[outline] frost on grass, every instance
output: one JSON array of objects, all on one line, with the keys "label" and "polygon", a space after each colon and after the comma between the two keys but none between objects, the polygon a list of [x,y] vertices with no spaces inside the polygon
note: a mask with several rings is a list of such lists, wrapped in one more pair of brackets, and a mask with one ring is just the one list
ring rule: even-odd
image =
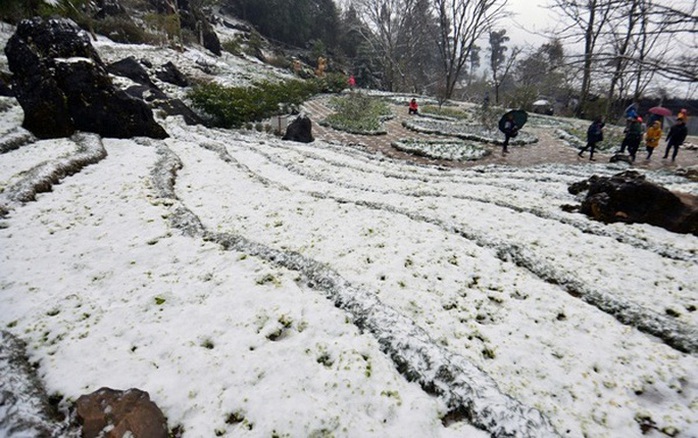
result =
[{"label": "frost on grass", "polygon": [[[403,121],[403,126],[417,132],[432,134],[448,135],[463,139],[489,143],[502,144],[505,138],[503,133],[498,130],[490,130],[481,125],[426,118],[415,118]],[[525,131],[520,131],[518,136],[510,140],[510,145],[523,145],[537,142],[538,138],[534,135]]]},{"label": "frost on grass", "polygon": [[[393,361],[400,372],[410,380],[418,382],[425,390],[440,397],[452,413],[458,413],[476,426],[488,431],[494,436],[504,437],[515,436],[557,436],[549,421],[538,410],[527,407],[501,392],[492,378],[463,358],[442,348],[412,321],[378,300],[375,293],[354,287],[328,266],[291,251],[280,251],[249,240],[242,236],[229,233],[215,233],[203,230],[204,240],[215,242],[228,250],[233,250],[257,257],[302,274],[308,287],[321,291],[339,308],[348,312],[356,326],[373,334],[383,350]],[[173,196],[173,176],[181,165],[178,160],[161,149],[161,159],[153,173],[157,192],[167,196]],[[183,216],[179,219],[171,218],[173,224],[189,223],[193,214],[179,204],[172,212],[174,217]]]},{"label": "frost on grass", "polygon": [[71,430],[65,417],[49,402],[49,398],[33,367],[28,361],[24,343],[8,332],[3,330],[0,334],[0,369],[3,370],[0,380],[0,436],[33,437],[56,437],[71,438],[80,436],[79,431]]},{"label": "frost on grass", "polygon": [[392,146],[398,150],[434,159],[441,159],[457,161],[474,161],[482,158],[490,153],[488,150],[473,142],[469,142],[454,140],[430,140],[402,139],[392,143]]},{"label": "frost on grass", "polygon": [[105,158],[107,154],[98,135],[86,133],[78,133],[71,138],[78,146],[76,153],[70,156],[42,163],[27,171],[23,178],[7,187],[0,196],[0,212],[11,210],[19,204],[35,200],[36,194],[50,191],[52,186],[67,176],[75,174],[90,164],[94,164]]}]

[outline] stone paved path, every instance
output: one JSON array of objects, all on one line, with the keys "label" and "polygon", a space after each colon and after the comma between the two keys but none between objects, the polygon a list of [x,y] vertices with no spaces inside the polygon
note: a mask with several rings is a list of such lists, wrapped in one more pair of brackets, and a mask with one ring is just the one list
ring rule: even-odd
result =
[{"label": "stone paved path", "polygon": [[[525,167],[549,163],[574,164],[589,164],[587,152],[584,159],[577,158],[577,150],[565,145],[553,135],[550,129],[525,127],[524,130],[534,133],[540,140],[536,143],[524,146],[510,146],[510,153],[504,156],[501,152],[501,146],[491,143],[484,146],[493,153],[477,161],[461,162],[425,158],[399,151],[390,145],[394,140],[408,138],[422,138],[426,139],[447,138],[443,136],[418,133],[402,127],[402,121],[409,117],[406,107],[391,105],[395,117],[384,124],[388,134],[382,135],[362,135],[350,134],[327,127],[320,126],[317,122],[323,119],[333,111],[327,105],[328,98],[319,98],[307,102],[302,106],[313,122],[313,136],[326,141],[350,144],[361,144],[368,150],[390,157],[420,164],[428,164],[445,167],[469,167],[495,164]],[[661,159],[666,144],[662,141],[649,162],[644,160],[645,154],[643,146],[638,153],[638,159],[634,166],[643,169],[673,168],[698,165],[698,150],[689,150],[682,148],[679,153],[676,164]],[[596,163],[608,163],[612,154],[596,152],[595,155]]]}]

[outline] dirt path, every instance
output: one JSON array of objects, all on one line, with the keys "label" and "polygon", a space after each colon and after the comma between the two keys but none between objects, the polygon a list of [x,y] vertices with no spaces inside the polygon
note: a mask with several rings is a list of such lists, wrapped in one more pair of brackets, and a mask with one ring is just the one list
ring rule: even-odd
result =
[{"label": "dirt path", "polygon": [[[368,150],[385,156],[410,162],[453,168],[460,168],[495,164],[525,167],[551,163],[570,164],[589,164],[587,152],[584,159],[577,158],[577,150],[566,145],[555,137],[550,129],[542,128],[524,128],[524,130],[534,133],[540,140],[536,143],[524,146],[510,146],[510,154],[502,155],[501,146],[493,144],[484,144],[492,153],[480,160],[467,162],[459,162],[448,160],[430,159],[399,151],[391,146],[392,141],[407,138],[420,138],[425,139],[446,138],[442,136],[418,133],[402,127],[402,121],[409,117],[406,107],[392,105],[392,111],[397,116],[384,124],[388,133],[384,135],[361,135],[351,134],[320,126],[317,122],[328,116],[333,111],[326,105],[327,99],[315,99],[304,104],[303,108],[313,122],[313,132],[315,137],[323,140],[351,144],[361,144]],[[643,169],[677,168],[698,165],[698,149],[689,150],[683,147],[679,150],[676,164],[662,158],[665,144],[663,140],[650,161],[646,161],[644,146],[638,153],[638,159],[633,166]],[[594,156],[598,164],[608,163],[613,154],[609,153],[597,152]],[[695,138],[690,140],[694,144],[698,143]]]}]

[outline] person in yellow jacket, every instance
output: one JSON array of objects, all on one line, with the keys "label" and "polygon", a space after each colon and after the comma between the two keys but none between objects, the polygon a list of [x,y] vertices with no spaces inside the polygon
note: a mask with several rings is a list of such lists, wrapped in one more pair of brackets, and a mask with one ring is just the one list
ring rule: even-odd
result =
[{"label": "person in yellow jacket", "polygon": [[654,150],[658,145],[662,135],[661,122],[658,120],[646,131],[645,136],[646,149],[648,154],[646,159],[649,161]]}]

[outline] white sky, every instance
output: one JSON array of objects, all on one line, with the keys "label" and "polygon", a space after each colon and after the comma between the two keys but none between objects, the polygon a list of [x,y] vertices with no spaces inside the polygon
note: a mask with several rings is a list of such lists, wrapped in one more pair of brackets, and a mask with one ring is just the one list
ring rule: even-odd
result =
[{"label": "white sky", "polygon": [[508,8],[514,15],[503,23],[503,27],[507,29],[507,35],[510,36],[512,45],[523,46],[532,45],[536,47],[543,43],[547,42],[548,38],[542,35],[547,30],[554,26],[554,15],[549,9],[545,7],[546,0],[508,0]]}]

